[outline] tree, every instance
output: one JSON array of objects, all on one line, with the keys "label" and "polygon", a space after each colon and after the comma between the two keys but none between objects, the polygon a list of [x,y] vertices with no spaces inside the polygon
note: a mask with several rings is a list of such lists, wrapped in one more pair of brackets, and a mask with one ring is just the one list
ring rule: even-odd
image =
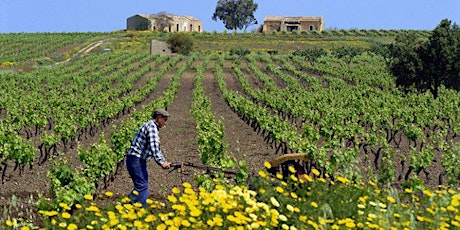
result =
[{"label": "tree", "polygon": [[191,37],[187,34],[178,32],[171,35],[167,40],[167,44],[169,44],[170,48],[173,53],[178,53],[184,55],[188,55],[192,51],[193,45],[193,41]]},{"label": "tree", "polygon": [[460,71],[460,28],[455,24],[451,25],[451,21],[444,19],[434,30],[427,43],[425,43],[420,47],[419,54],[422,60],[424,67],[424,75],[422,75],[433,94],[436,98],[438,95],[438,87],[442,84],[449,88],[456,88],[453,82],[458,81]]},{"label": "tree", "polygon": [[390,46],[393,58],[390,69],[392,73],[396,76],[396,83],[401,86],[408,88],[413,86],[417,89],[422,90],[430,90],[434,97],[438,98],[439,88],[442,85],[448,88],[459,89],[460,75],[460,28],[455,24],[451,25],[451,21],[444,19],[432,32],[426,41],[419,39],[412,33],[407,34],[397,38],[394,44]]},{"label": "tree", "polygon": [[258,7],[258,4],[253,2],[253,0],[219,0],[212,18],[215,21],[219,20],[223,21],[226,29],[235,30],[240,29],[240,30],[244,28],[245,31],[248,26],[253,24],[257,24],[257,21],[254,16],[254,13]]},{"label": "tree", "polygon": [[413,86],[417,87],[419,79],[419,72],[423,67],[422,62],[416,51],[416,47],[419,47],[422,42],[415,32],[409,32],[404,34],[400,35],[396,38],[395,43],[389,46],[390,54],[390,70],[396,78],[396,84],[407,90]]}]

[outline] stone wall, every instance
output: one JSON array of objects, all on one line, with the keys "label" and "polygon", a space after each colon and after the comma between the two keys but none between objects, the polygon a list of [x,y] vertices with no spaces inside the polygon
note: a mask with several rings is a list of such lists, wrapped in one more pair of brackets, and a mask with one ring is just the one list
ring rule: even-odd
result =
[{"label": "stone wall", "polygon": [[153,54],[170,54],[172,53],[167,43],[162,41],[155,40],[151,40],[150,53]]},{"label": "stone wall", "polygon": [[146,18],[139,15],[135,15],[127,19],[127,30],[148,30],[149,28],[149,19]]}]

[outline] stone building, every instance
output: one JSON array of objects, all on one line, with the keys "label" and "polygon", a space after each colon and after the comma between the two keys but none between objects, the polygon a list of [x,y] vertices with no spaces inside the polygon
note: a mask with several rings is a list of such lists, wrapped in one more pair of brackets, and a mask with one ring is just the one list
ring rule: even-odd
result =
[{"label": "stone building", "polygon": [[264,32],[283,31],[291,32],[294,31],[320,31],[324,30],[324,20],[322,16],[315,17],[311,16],[290,17],[280,16],[266,16],[264,20],[263,29]]},{"label": "stone building", "polygon": [[202,22],[194,17],[192,16],[179,16],[167,14],[137,14],[127,19],[127,30],[157,30],[155,31],[163,30],[169,32],[183,32],[187,31],[189,32],[193,31],[198,32],[203,32]]}]

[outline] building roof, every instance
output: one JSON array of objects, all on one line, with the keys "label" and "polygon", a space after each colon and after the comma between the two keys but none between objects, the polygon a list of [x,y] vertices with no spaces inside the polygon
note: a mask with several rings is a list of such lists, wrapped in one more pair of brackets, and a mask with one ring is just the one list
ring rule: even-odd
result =
[{"label": "building roof", "polygon": [[321,16],[265,16],[264,22],[265,21],[319,21],[323,20],[323,17]]},{"label": "building roof", "polygon": [[[168,14],[166,15],[170,17],[174,20],[185,21],[183,20],[194,21],[200,21],[200,20],[192,16],[181,16]],[[154,20],[159,16],[161,16],[162,15],[152,14],[136,14],[138,15],[145,18],[152,20]]]}]

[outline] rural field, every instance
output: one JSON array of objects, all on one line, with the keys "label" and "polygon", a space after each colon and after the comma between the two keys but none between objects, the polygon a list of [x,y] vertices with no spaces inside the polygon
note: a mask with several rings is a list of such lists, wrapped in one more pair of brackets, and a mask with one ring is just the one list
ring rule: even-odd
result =
[{"label": "rural field", "polygon": [[[150,54],[150,39],[165,41],[169,33],[141,32],[35,34],[0,34],[0,176],[0,228],[127,229],[255,229],[413,229],[417,228],[460,229],[459,194],[460,164],[459,127],[460,93],[442,87],[436,100],[430,93],[406,93],[396,87],[395,80],[386,67],[387,60],[377,52],[378,47],[393,42],[397,35],[409,31],[359,30],[336,30],[319,33],[289,33],[257,34],[215,33],[191,34],[193,50],[188,56]],[[164,170],[151,159],[148,166],[151,204],[148,209],[125,203],[124,197],[132,190],[132,182],[123,163],[123,157],[137,128],[148,119],[155,108],[166,108],[171,115],[165,128],[160,131],[162,150],[167,160],[173,162],[201,164],[223,169],[237,169],[239,174],[232,175],[184,165],[178,170]],[[309,60],[300,51],[321,49],[330,53]],[[427,37],[430,31],[415,31],[419,37]],[[335,50],[349,50],[345,54]]]}]

